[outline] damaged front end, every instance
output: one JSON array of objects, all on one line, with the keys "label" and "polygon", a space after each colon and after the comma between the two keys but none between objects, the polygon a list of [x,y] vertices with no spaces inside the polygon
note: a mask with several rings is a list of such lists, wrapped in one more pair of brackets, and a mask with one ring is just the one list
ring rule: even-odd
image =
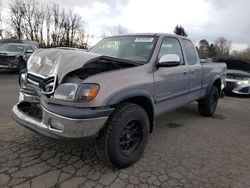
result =
[{"label": "damaged front end", "polygon": [[97,83],[83,83],[85,79],[96,74],[132,67],[139,66],[136,63],[90,53],[78,52],[73,52],[53,50],[36,52],[30,59],[28,63],[28,72],[21,73],[19,79],[19,83],[21,87],[19,100],[18,104],[13,107],[12,115],[15,120],[21,124],[44,135],[56,138],[79,138],[92,136],[96,136],[107,120],[113,109],[109,107],[101,108],[79,108],[75,107],[75,103],[79,102],[83,103],[92,101],[98,94],[100,87]]}]

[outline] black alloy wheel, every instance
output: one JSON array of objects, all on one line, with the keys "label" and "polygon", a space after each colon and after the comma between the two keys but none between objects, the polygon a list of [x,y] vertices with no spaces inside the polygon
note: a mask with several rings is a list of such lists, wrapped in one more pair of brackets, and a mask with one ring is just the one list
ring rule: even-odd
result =
[{"label": "black alloy wheel", "polygon": [[142,126],[140,122],[136,120],[131,120],[133,121],[128,122],[128,124],[126,125],[121,133],[120,138],[120,146],[121,152],[125,155],[129,155],[136,150],[141,141],[142,137]]}]

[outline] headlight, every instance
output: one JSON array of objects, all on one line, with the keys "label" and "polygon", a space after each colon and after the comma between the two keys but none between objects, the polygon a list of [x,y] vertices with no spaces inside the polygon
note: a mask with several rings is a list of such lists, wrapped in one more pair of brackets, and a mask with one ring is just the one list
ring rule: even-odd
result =
[{"label": "headlight", "polygon": [[57,86],[59,87],[55,90],[54,97],[56,99],[68,101],[87,102],[93,100],[96,96],[99,90],[99,86],[96,84],[81,84],[79,87],[79,84],[75,83],[67,83]]},{"label": "headlight", "polygon": [[21,88],[24,88],[26,86],[27,80],[27,73],[23,72],[22,71],[19,75],[19,84]]},{"label": "headlight", "polygon": [[92,100],[97,96],[99,89],[99,85],[95,84],[81,84],[78,90],[77,97],[77,102],[88,102]]},{"label": "headlight", "polygon": [[16,56],[9,57],[9,60],[12,61],[19,61],[21,58],[22,57],[18,55]]},{"label": "headlight", "polygon": [[222,91],[225,87],[225,82],[223,81],[221,81],[221,89]]},{"label": "headlight", "polygon": [[68,101],[74,101],[75,99],[76,93],[79,85],[76,83],[66,83],[59,85],[57,89],[55,90],[54,97],[56,99]]},{"label": "headlight", "polygon": [[238,81],[237,84],[240,85],[245,84],[249,84],[250,83],[249,80],[246,80],[242,81]]}]

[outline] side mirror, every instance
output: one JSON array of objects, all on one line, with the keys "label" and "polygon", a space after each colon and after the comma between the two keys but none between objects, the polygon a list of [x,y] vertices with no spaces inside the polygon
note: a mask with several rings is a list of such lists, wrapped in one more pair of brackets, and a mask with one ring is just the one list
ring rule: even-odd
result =
[{"label": "side mirror", "polygon": [[34,51],[29,49],[29,50],[26,51],[26,53],[29,53],[27,54],[32,53],[34,52]]},{"label": "side mirror", "polygon": [[176,54],[165,54],[167,55],[163,55],[160,59],[157,65],[159,66],[157,67],[171,67],[180,65],[180,57]]}]

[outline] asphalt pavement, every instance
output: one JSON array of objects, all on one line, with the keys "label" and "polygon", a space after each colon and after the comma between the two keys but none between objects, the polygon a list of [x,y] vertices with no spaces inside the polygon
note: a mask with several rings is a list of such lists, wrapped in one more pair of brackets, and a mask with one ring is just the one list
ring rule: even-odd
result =
[{"label": "asphalt pavement", "polygon": [[37,188],[44,187],[64,187],[68,188],[79,187],[180,187],[209,187],[213,188],[226,187],[235,187],[239,188],[243,187],[250,188],[250,98],[230,97],[226,97],[220,100],[216,113],[213,118],[205,118],[198,115],[197,108],[197,104],[193,103],[182,108],[171,112],[166,113],[157,118],[156,125],[154,132],[150,135],[146,149],[141,159],[135,164],[125,169],[120,170],[112,169],[105,165],[103,161],[99,160],[95,152],[94,142],[90,141],[69,141],[65,142],[48,139],[23,127],[15,122],[10,115],[11,106],[16,103],[18,99],[18,75],[10,72],[2,71],[0,74],[0,187],[33,187]]}]

